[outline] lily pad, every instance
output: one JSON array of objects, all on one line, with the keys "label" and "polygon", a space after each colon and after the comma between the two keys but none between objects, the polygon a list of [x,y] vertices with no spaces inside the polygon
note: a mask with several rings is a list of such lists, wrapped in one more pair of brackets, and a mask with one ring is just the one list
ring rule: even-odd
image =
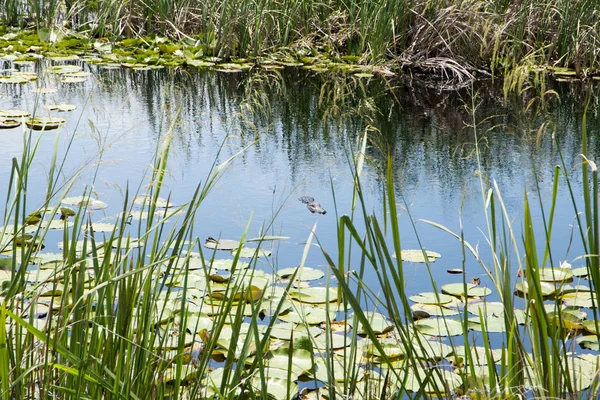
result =
[{"label": "lily pad", "polygon": [[74,206],[85,207],[92,210],[99,210],[107,208],[108,206],[107,204],[99,200],[88,197],[78,196],[73,197],[67,197],[62,199],[61,202],[62,204]]},{"label": "lily pad", "polygon": [[168,208],[173,207],[173,204],[169,202],[165,199],[160,197],[156,198],[146,195],[138,195],[133,199],[134,204],[145,207],[147,207],[152,204],[158,208]]},{"label": "lily pad", "polygon": [[[559,289],[553,283],[547,282],[540,282],[541,295],[545,297],[550,296],[556,293]],[[527,295],[531,289],[527,281],[520,281],[515,284],[515,289],[522,294]]]},{"label": "lily pad", "polygon": [[420,333],[431,336],[455,336],[463,334],[463,328],[461,322],[457,320],[448,318],[427,318],[413,322]]},{"label": "lily pad", "polygon": [[224,239],[215,239],[209,236],[206,240],[204,244],[205,248],[220,250],[225,250],[229,251],[237,249],[240,245],[239,241]]},{"label": "lily pad", "polygon": [[68,112],[72,111],[76,109],[76,106],[71,104],[66,104],[62,103],[60,104],[46,105],[45,108],[49,111]]},{"label": "lily pad", "polygon": [[19,118],[27,117],[31,116],[31,112],[23,110],[13,109],[1,109],[0,112],[0,118],[8,118],[12,119]]},{"label": "lily pad", "polygon": [[[272,252],[270,251],[259,248],[242,247],[239,251],[239,257],[242,258],[264,257],[268,257],[272,255]],[[232,249],[231,252],[234,255],[238,254],[238,249]]]},{"label": "lily pad", "polygon": [[291,298],[299,301],[303,303],[316,304],[322,304],[328,302],[326,301],[332,302],[337,301],[337,288],[329,287],[310,287],[306,288],[299,288],[292,290],[290,290],[289,294]]},{"label": "lily pad", "polygon": [[50,71],[57,74],[64,74],[80,72],[83,68],[77,65],[72,65],[68,64],[66,65],[61,65],[51,66],[49,67],[49,71]]},{"label": "lily pad", "polygon": [[[414,313],[425,312],[429,316],[448,316],[459,315],[459,310],[447,308],[437,304],[426,304],[419,303],[411,305],[411,309]],[[415,315],[420,315],[419,313]]]},{"label": "lily pad", "polygon": [[28,128],[35,130],[44,130],[44,131],[56,129],[62,125],[67,121],[61,118],[48,117],[44,118],[40,117],[35,118],[31,118],[25,121]]},{"label": "lily pad", "polygon": [[0,119],[0,129],[11,129],[17,127],[21,125],[21,122],[15,119],[1,118]]},{"label": "lily pad", "polygon": [[416,295],[408,297],[410,300],[417,303],[426,304],[445,304],[450,303],[456,299],[452,296],[439,293],[429,292],[423,292]]},{"label": "lily pad", "polygon": [[365,312],[364,314],[369,324],[369,328],[365,328],[361,322],[356,318],[356,325],[352,325],[355,323],[355,319],[351,316],[348,321],[352,328],[356,330],[358,334],[364,335],[371,331],[376,334],[379,334],[387,332],[393,329],[394,325],[383,315],[379,313],[375,312]]},{"label": "lily pad", "polygon": [[541,268],[539,271],[540,279],[541,281],[550,282],[565,282],[571,280],[573,276],[573,271],[568,268]]},{"label": "lily pad", "polygon": [[578,307],[583,307],[588,308],[597,307],[598,303],[598,299],[594,299],[594,293],[588,290],[586,291],[579,291],[567,293],[563,293],[560,297],[563,301],[565,305],[569,306]]},{"label": "lily pad", "polygon": [[[427,261],[425,258],[422,250],[417,250],[411,249],[413,250],[401,250],[401,260],[408,262],[420,263],[431,262],[435,262],[436,258],[441,257],[441,254],[433,251],[425,250],[425,255],[426,253]],[[396,257],[396,254],[394,252],[393,257]]]},{"label": "lily pad", "polygon": [[447,284],[442,286],[442,292],[447,294],[461,298],[466,296],[467,297],[483,297],[488,295],[492,293],[491,289],[484,287],[479,286],[475,284],[469,283],[465,284],[461,283],[455,283],[451,284]]},{"label": "lily pad", "polygon": [[276,274],[281,278],[286,279],[291,277],[296,271],[298,271],[295,276],[295,279],[301,281],[309,281],[316,280],[320,279],[324,277],[324,272],[320,270],[308,267],[292,267],[279,270]]}]

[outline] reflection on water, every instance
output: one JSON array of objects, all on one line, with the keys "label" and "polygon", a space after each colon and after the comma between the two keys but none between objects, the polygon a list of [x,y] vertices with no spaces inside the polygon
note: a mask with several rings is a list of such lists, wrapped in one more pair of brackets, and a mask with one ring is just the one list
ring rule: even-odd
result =
[{"label": "reflection on water", "polygon": [[[34,109],[38,115],[47,114],[42,105],[49,103],[73,103],[79,108],[66,116],[68,123],[60,132],[33,133],[41,141],[31,187],[38,191],[31,194],[41,205],[51,153],[58,134],[59,155],[69,154],[63,171],[64,178],[80,173],[72,194],[80,194],[85,186],[92,186],[100,198],[112,205],[101,218],[109,219],[119,211],[126,187],[137,188],[147,174],[161,139],[172,131],[173,140],[167,184],[174,202],[182,203],[189,199],[198,184],[205,180],[214,162],[222,162],[246,146],[255,144],[239,157],[199,210],[196,234],[202,239],[211,236],[238,239],[251,218],[250,235],[255,236],[267,225],[271,233],[293,237],[277,246],[277,257],[265,263],[265,268],[293,266],[299,262],[304,241],[315,222],[320,243],[335,255],[336,214],[350,213],[353,183],[348,161],[365,129],[369,128],[368,162],[362,179],[368,210],[381,214],[382,176],[386,150],[390,148],[394,161],[404,248],[418,246],[410,218],[434,220],[458,232],[461,214],[467,240],[484,243],[485,224],[474,149],[473,117],[476,121],[485,181],[498,183],[511,216],[519,226],[524,189],[536,200],[536,176],[545,206],[551,190],[552,167],[560,163],[558,148],[569,167],[577,163],[580,145],[581,96],[574,87],[556,87],[560,104],[547,95],[544,106],[532,96],[504,102],[492,82],[484,82],[471,92],[444,92],[391,82],[331,74],[317,75],[300,69],[243,74],[185,71],[149,71],[111,70],[84,66],[94,77],[83,84],[62,84],[39,65],[40,80],[24,86],[0,86],[0,108]],[[423,245],[442,254],[432,273],[442,284],[456,279],[445,270],[461,266],[462,255],[458,244],[439,231],[418,222],[416,226]],[[574,259],[582,250],[575,247],[565,254],[574,213],[562,184],[555,233],[555,259]],[[0,196],[6,194],[11,160],[23,150],[21,128],[0,132]],[[420,278],[425,266],[408,265],[406,275],[412,291],[430,290],[428,281]],[[314,196],[329,212],[325,215],[310,214],[297,197]],[[314,247],[306,264],[325,269],[323,256]],[[591,133],[598,131],[598,107],[592,104],[588,124]],[[467,274],[486,279],[471,259],[466,261]],[[591,158],[600,156],[600,144],[592,133]],[[57,87],[56,94],[36,95],[35,87]]]}]

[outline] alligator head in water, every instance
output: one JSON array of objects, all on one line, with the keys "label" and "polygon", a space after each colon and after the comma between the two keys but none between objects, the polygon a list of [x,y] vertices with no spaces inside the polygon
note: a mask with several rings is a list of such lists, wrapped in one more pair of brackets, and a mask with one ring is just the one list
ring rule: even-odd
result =
[{"label": "alligator head in water", "polygon": [[316,203],[314,198],[309,196],[303,196],[298,199],[298,200],[305,204],[311,213],[326,214],[326,210],[318,203]]}]

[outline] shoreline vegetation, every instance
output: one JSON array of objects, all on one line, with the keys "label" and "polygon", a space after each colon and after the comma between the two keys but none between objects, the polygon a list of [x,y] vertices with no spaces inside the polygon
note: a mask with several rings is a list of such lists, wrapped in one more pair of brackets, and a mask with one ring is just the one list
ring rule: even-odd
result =
[{"label": "shoreline vegetation", "polygon": [[[589,150],[586,110],[581,117],[581,150],[576,159],[564,159],[558,137],[553,139],[562,163],[553,170],[553,195],[542,202],[540,188],[524,194],[520,221],[508,213],[498,184],[487,179],[478,133],[486,121],[478,119],[476,97],[472,91],[467,110],[472,119],[474,171],[481,197],[480,212],[486,216],[482,245],[467,243],[462,231],[455,232],[433,221],[420,221],[445,232],[463,252],[462,266],[452,271],[457,281],[442,286],[432,278],[432,265],[440,253],[402,248],[397,209],[400,197],[395,184],[394,145],[366,128],[347,155],[353,193],[331,193],[353,197],[349,215],[337,215],[338,207],[327,208],[337,221],[335,249],[322,247],[315,225],[310,231],[296,265],[290,268],[260,269],[259,257],[272,257],[269,246],[287,237],[266,235],[228,239],[217,237],[199,238],[194,230],[199,221],[196,211],[242,149],[218,165],[219,152],[206,178],[186,204],[174,205],[164,189],[177,117],[157,145],[155,157],[137,191],[126,188],[120,214],[109,224],[92,212],[108,208],[91,189],[76,198],[71,192],[78,175],[67,178],[63,169],[71,147],[59,157],[58,142],[76,140],[78,132],[56,137],[42,200],[34,197],[31,180],[44,131],[60,130],[65,119],[30,119],[19,110],[3,110],[2,118],[30,125],[22,130],[23,153],[12,160],[0,237],[0,399],[290,399],[299,400],[436,398],[441,399],[593,399],[600,390],[600,319],[597,306],[600,295],[600,218],[598,170]],[[16,68],[0,76],[0,83],[23,84],[39,78],[21,66],[46,57],[54,63],[46,69],[68,83],[82,83],[90,73],[69,60],[83,60],[106,67],[144,69],[190,65],[226,72],[294,66],[320,71],[343,71],[365,77],[375,74],[422,74],[450,89],[470,84],[478,76],[502,78],[506,93],[544,82],[547,72],[566,80],[598,79],[600,21],[597,2],[546,2],[472,1],[456,2],[247,0],[214,2],[147,0],[90,2],[1,0],[0,54]],[[575,217],[573,238],[583,249],[576,268],[558,259],[550,246],[560,185],[567,188]],[[360,180],[370,149],[382,152],[382,215],[370,213]],[[410,293],[403,273],[408,263],[425,263],[432,292]],[[308,251],[318,251],[327,262],[323,270],[305,266]],[[477,264],[488,283],[467,278],[466,263]],[[60,238],[56,253],[44,248],[52,239]],[[582,199],[571,186],[582,184]],[[261,232],[273,233],[273,220]]]},{"label": "shoreline vegetation", "polygon": [[258,65],[267,68],[278,68],[288,65],[302,66],[319,71],[342,71],[368,75],[372,74],[421,76],[428,80],[442,82],[449,88],[460,87],[479,77],[503,78],[508,89],[519,91],[529,81],[534,83],[548,73],[563,80],[600,79],[600,5],[595,2],[572,2],[564,0],[526,1],[521,2],[468,0],[463,1],[401,0],[347,1],[251,0],[198,2],[189,0],[107,1],[41,1],[3,0],[0,18],[0,56],[20,61],[35,59],[40,53],[55,56],[87,55],[91,62],[112,63],[133,67],[182,66],[212,67],[225,71],[238,71]]}]

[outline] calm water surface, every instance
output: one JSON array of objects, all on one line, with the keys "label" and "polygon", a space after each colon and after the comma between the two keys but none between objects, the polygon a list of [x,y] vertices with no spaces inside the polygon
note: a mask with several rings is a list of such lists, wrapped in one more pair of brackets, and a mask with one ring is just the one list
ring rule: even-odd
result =
[{"label": "calm water surface", "polygon": [[[46,117],[45,104],[66,103],[77,105],[76,112],[50,114],[67,118],[67,124],[58,131],[34,132],[33,138],[41,138],[30,181],[29,206],[32,212],[42,204],[52,151],[56,142],[61,159],[66,154],[63,179],[79,174],[70,195],[80,195],[87,186],[101,199],[109,204],[109,208],[92,216],[93,220],[111,222],[122,208],[126,187],[135,192],[148,182],[156,150],[169,131],[173,133],[165,195],[170,194],[172,201],[180,205],[191,198],[198,184],[205,181],[214,162],[221,162],[253,143],[234,162],[199,209],[195,231],[202,241],[208,236],[239,239],[250,220],[248,236],[258,236],[261,232],[292,237],[274,246],[274,256],[261,262],[266,270],[297,265],[310,230],[315,223],[318,240],[331,255],[336,255],[336,216],[350,213],[353,187],[349,158],[368,124],[379,131],[372,134],[362,181],[368,209],[382,218],[382,142],[393,148],[403,248],[418,248],[417,231],[422,245],[443,255],[430,267],[438,285],[461,280],[445,270],[463,266],[461,247],[450,236],[417,220],[430,219],[458,232],[461,219],[466,239],[479,247],[488,260],[486,230],[473,143],[472,115],[464,107],[471,104],[471,91],[446,93],[389,82],[334,75],[317,75],[301,70],[239,74],[190,71],[146,71],[112,70],[83,66],[94,74],[83,84],[62,84],[56,76],[46,73],[43,66],[17,67],[40,72],[40,80],[21,86],[0,86],[0,109],[26,109]],[[490,82],[484,82],[475,89],[483,170],[487,182],[497,182],[520,241],[520,233],[524,191],[529,193],[539,223],[539,202],[549,208],[553,166],[560,163],[558,148],[570,169],[579,162],[581,105],[575,89],[556,87],[563,104],[551,103],[543,110],[522,110],[521,101],[505,102]],[[568,260],[578,267],[582,262],[572,261],[583,252],[577,241],[568,247],[575,212],[562,179],[553,240],[554,261]],[[23,129],[0,130],[0,196],[6,196],[12,158],[23,153]],[[405,264],[407,291],[411,294],[432,289],[424,264]],[[313,196],[328,211],[326,215],[311,214],[297,198],[304,195]],[[593,109],[587,120],[592,137],[591,156],[597,158],[600,152],[596,142],[598,118]],[[484,285],[490,282],[471,256],[464,261],[468,279],[480,276]],[[306,264],[326,270],[327,266],[319,249],[313,246]],[[548,119],[555,124],[554,140],[549,130],[537,135],[538,126]],[[580,191],[579,170],[574,170],[573,183],[577,195]],[[56,93],[39,95],[37,87],[56,88]],[[50,241],[46,251],[58,251]]]}]

